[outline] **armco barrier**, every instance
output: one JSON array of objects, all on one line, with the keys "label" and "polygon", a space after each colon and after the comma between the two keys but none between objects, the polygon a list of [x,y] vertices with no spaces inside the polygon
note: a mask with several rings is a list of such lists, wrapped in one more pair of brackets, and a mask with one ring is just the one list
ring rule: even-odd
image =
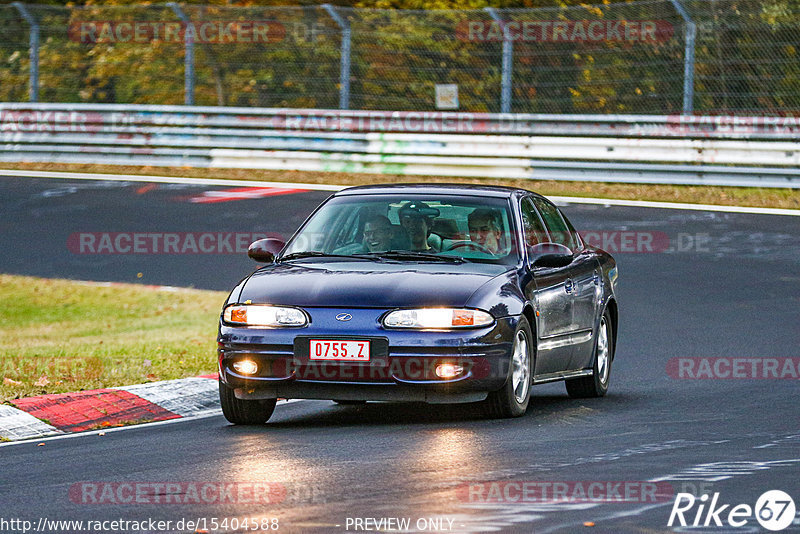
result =
[{"label": "armco barrier", "polygon": [[800,117],[736,117],[488,114],[457,112],[398,112],[74,104],[0,104],[0,161],[21,161],[244,168],[480,177],[800,188]]}]

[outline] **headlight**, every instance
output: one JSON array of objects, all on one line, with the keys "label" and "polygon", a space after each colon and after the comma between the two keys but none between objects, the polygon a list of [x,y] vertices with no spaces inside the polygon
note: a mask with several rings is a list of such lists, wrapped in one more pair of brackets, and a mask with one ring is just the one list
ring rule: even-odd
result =
[{"label": "headlight", "polygon": [[491,314],[480,310],[443,308],[423,308],[421,309],[412,309],[396,310],[386,315],[383,320],[384,327],[392,328],[435,329],[468,328],[487,326],[495,321]]},{"label": "headlight", "polygon": [[306,314],[301,310],[296,308],[264,305],[232,305],[225,308],[223,314],[223,321],[234,325],[245,326],[278,327],[294,327],[305,326],[308,322]]}]

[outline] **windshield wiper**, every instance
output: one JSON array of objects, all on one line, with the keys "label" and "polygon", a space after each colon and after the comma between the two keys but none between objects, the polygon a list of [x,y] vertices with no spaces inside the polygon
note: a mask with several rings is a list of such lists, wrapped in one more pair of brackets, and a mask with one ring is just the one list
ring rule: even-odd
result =
[{"label": "windshield wiper", "polygon": [[444,255],[433,253],[418,251],[396,250],[390,250],[385,252],[375,253],[371,253],[370,255],[393,260],[424,261],[435,261],[447,263],[453,263],[457,264],[464,263],[466,260],[460,257]]},{"label": "windshield wiper", "polygon": [[365,254],[341,254],[327,253],[319,251],[301,251],[288,254],[279,258],[279,261],[285,261],[305,258],[320,257],[343,258],[352,258],[371,261],[380,261],[380,258]]}]

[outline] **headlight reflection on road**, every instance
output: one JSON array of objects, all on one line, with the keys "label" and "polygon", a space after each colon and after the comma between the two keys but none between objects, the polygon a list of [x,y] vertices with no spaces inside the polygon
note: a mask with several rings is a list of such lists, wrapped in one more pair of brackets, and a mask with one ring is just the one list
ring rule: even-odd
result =
[{"label": "headlight reflection on road", "polygon": [[471,524],[482,511],[465,508],[457,493],[457,488],[467,482],[485,479],[480,474],[501,469],[490,452],[490,447],[484,445],[486,437],[477,431],[464,428],[439,428],[421,434],[414,447],[408,449],[406,457],[396,459],[396,468],[404,471],[403,476],[415,487],[417,491],[405,491],[403,497],[394,501],[393,512],[410,517],[414,522],[419,518],[440,518],[453,521],[453,531],[463,530],[462,525]]},{"label": "headlight reflection on road", "polygon": [[221,468],[220,478],[240,483],[277,483],[284,489],[284,497],[274,504],[278,508],[301,506],[319,501],[322,497],[322,488],[337,487],[330,478],[331,468],[307,457],[296,449],[271,439],[268,432],[256,432],[234,436],[227,436],[226,446],[230,459]]},{"label": "headlight reflection on road", "polygon": [[[440,428],[423,434],[425,439],[418,440],[416,448],[408,451],[408,457],[398,460],[398,466],[413,474],[414,484],[419,486],[422,494],[427,494],[433,488],[440,488],[444,491],[438,494],[449,501],[455,494],[451,489],[469,480],[478,472],[494,471],[496,467],[492,456],[483,446],[484,437],[475,431],[463,428]],[[438,509],[432,501],[430,507],[424,505],[425,512],[434,513]],[[481,471],[475,471],[477,466]]]}]

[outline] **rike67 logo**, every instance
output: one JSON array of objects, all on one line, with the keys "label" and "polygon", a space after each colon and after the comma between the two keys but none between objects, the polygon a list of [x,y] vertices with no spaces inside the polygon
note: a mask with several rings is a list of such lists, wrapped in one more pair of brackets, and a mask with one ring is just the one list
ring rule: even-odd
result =
[{"label": "rike67 logo", "polygon": [[689,493],[678,493],[675,500],[669,517],[668,526],[695,527],[725,526],[737,528],[745,526],[754,518],[765,529],[772,531],[781,531],[791,525],[795,517],[796,509],[795,504],[791,496],[781,490],[770,490],[760,496],[753,507],[747,504],[730,505],[720,503],[720,493],[714,493],[709,502],[709,495],[705,494],[698,498]]}]

